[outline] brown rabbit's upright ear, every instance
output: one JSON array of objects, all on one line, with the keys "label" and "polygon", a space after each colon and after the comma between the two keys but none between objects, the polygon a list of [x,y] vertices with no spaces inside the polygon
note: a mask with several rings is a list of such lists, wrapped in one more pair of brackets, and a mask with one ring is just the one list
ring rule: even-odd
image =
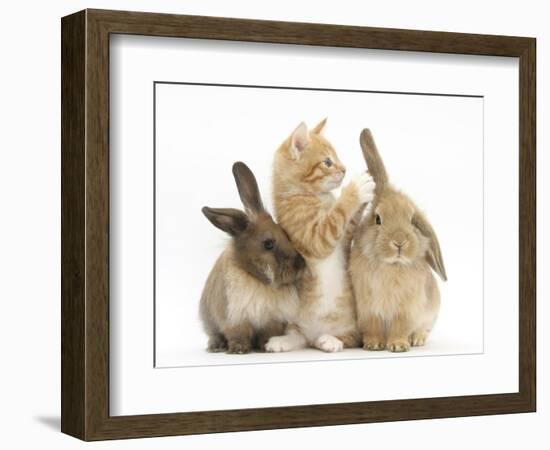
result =
[{"label": "brown rabbit's upright ear", "polygon": [[428,250],[425,257],[427,262],[443,281],[447,281],[447,277],[439,242],[434,230],[425,217],[419,213],[415,213],[412,222],[419,230],[422,234],[428,238],[430,242]]},{"label": "brown rabbit's upright ear", "polygon": [[383,162],[381,158],[371,132],[369,129],[363,129],[360,135],[360,143],[362,150],[368,169],[376,184],[375,193],[379,195],[388,183],[388,176]]},{"label": "brown rabbit's upright ear", "polygon": [[247,228],[249,221],[245,213],[239,210],[230,208],[215,208],[203,207],[202,212],[214,226],[226,232],[232,236],[236,236],[243,232]]},{"label": "brown rabbit's upright ear", "polygon": [[258,186],[256,179],[252,172],[244,162],[235,162],[232,169],[236,184],[238,189],[239,195],[247,213],[247,214],[254,215],[264,212],[264,208]]},{"label": "brown rabbit's upright ear", "polygon": [[323,130],[326,124],[327,120],[327,118],[324,118],[319,124],[313,128],[312,132],[316,134],[320,134]]}]

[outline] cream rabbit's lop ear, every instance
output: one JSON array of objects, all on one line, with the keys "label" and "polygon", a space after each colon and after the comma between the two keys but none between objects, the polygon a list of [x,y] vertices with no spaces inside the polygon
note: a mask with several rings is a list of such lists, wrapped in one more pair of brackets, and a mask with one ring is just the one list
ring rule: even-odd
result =
[{"label": "cream rabbit's lop ear", "polygon": [[255,176],[246,164],[242,162],[234,162],[232,169],[239,195],[247,213],[252,215],[264,212],[264,208],[257,182]]},{"label": "cream rabbit's lop ear", "polygon": [[371,132],[369,129],[363,129],[360,135],[360,143],[362,150],[368,169],[376,184],[375,193],[380,194],[387,185],[389,180],[384,164],[381,158]]},{"label": "cream rabbit's lop ear", "polygon": [[423,215],[419,213],[415,213],[412,222],[419,230],[422,234],[428,238],[430,242],[428,250],[425,257],[427,262],[443,281],[447,281],[447,276],[439,243],[438,239],[431,225]]}]

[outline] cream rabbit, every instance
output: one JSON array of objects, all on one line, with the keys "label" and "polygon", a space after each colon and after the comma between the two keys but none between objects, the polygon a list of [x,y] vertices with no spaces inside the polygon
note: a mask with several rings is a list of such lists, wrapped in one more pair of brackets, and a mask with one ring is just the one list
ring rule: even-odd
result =
[{"label": "cream rabbit", "polygon": [[354,238],[349,268],[357,306],[358,324],[363,340],[363,348],[367,350],[388,350],[394,352],[408,351],[411,346],[420,346],[424,344],[436,320],[440,305],[440,292],[431,268],[446,282],[447,277],[437,236],[426,218],[406,195],[394,189],[389,183],[386,171],[375,144],[370,130],[366,129],[361,132],[360,142],[369,170],[376,183],[375,199],[370,210],[357,229]]},{"label": "cream rabbit", "polygon": [[294,318],[298,305],[297,283],[305,265],[303,258],[293,247],[282,228],[274,222],[270,214],[264,209],[255,177],[248,167],[242,162],[233,164],[233,172],[241,200],[245,207],[246,213],[236,209],[217,209],[205,207],[201,210],[212,224],[231,235],[232,239],[215,264],[206,281],[200,304],[200,314],[205,330],[209,337],[208,352],[249,353],[253,348],[263,350],[266,342],[272,336],[282,334],[289,319]]}]

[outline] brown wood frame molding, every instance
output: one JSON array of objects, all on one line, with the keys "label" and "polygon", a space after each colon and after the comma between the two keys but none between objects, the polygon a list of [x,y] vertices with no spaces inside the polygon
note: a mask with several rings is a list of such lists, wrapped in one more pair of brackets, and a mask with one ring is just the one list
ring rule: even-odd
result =
[{"label": "brown wood frame molding", "polygon": [[[251,430],[510,413],[536,411],[536,124],[535,112],[536,40],[531,38],[343,26],[98,10],[84,10],[62,19],[62,289],[62,431],[84,440],[93,440]],[[283,407],[272,408],[112,417],[109,413],[109,35],[113,33],[307,45],[518,57],[520,76],[520,139],[517,147],[520,164],[519,215],[520,219],[519,242],[519,393]]]}]

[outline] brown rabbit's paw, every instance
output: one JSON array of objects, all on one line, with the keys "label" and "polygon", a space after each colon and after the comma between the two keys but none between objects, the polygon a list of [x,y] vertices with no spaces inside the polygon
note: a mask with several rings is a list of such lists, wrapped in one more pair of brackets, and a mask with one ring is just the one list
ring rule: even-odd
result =
[{"label": "brown rabbit's paw", "polygon": [[252,348],[252,347],[250,342],[238,341],[230,341],[228,345],[227,353],[232,354],[246,354],[251,352]]},{"label": "brown rabbit's paw", "polygon": [[370,339],[369,339],[364,341],[363,345],[363,349],[365,350],[372,351],[380,351],[385,349],[386,348],[386,344],[382,340]]},{"label": "brown rabbit's paw", "polygon": [[263,335],[256,337],[254,344],[254,347],[255,351],[261,352],[265,352],[266,351],[265,347],[269,339],[269,336]]},{"label": "brown rabbit's paw", "polygon": [[424,346],[428,336],[428,332],[424,330],[418,330],[420,331],[413,332],[409,338],[409,341],[412,346]]},{"label": "brown rabbit's paw", "polygon": [[228,348],[226,339],[222,336],[221,335],[217,336],[214,336],[209,339],[207,350],[209,352],[215,353],[228,351],[227,350]]},{"label": "brown rabbit's paw", "polygon": [[410,350],[410,345],[408,341],[404,340],[397,340],[389,342],[388,342],[386,346],[386,349],[392,352],[406,352]]}]

